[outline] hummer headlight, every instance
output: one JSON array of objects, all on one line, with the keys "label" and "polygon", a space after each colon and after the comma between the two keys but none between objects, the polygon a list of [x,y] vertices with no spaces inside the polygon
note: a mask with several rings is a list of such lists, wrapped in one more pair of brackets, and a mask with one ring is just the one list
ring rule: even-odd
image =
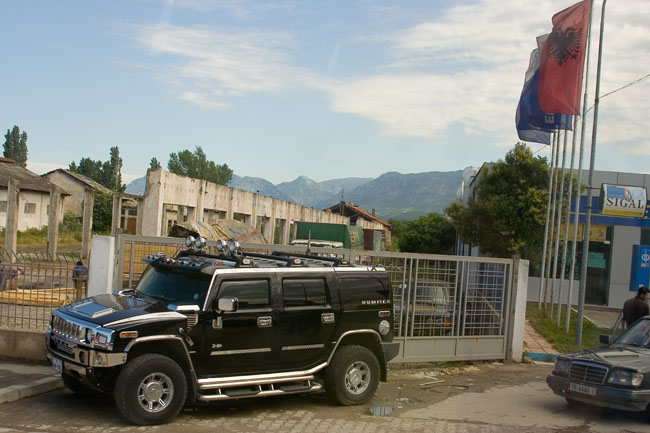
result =
[{"label": "hummer headlight", "polygon": [[186,245],[188,248],[192,248],[194,245],[197,239],[190,235],[186,239]]},{"label": "hummer headlight", "polygon": [[559,375],[563,375],[565,376],[569,374],[570,366],[570,360],[569,360],[565,358],[557,358],[554,367],[553,372]]},{"label": "hummer headlight", "polygon": [[88,328],[87,328],[85,337],[85,341],[90,344],[94,342],[96,336],[96,332],[94,329]]},{"label": "hummer headlight", "polygon": [[628,386],[633,386],[637,387],[640,386],[643,380],[643,374],[635,372],[615,369],[610,374],[607,381],[610,384],[614,384]]}]

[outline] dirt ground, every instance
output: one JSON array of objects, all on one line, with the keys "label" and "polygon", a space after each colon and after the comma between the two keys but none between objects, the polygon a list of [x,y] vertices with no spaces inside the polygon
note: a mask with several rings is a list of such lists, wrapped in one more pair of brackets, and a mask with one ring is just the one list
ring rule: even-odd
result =
[{"label": "dirt ground", "polygon": [[552,365],[536,365],[528,363],[475,362],[471,363],[441,364],[425,364],[413,366],[401,365],[394,366],[389,370],[388,381],[381,384],[373,401],[373,405],[384,405],[391,406],[394,412],[398,413],[403,410],[409,410],[423,404],[430,405],[466,391],[481,392],[495,386],[506,386],[542,380],[552,371]]}]

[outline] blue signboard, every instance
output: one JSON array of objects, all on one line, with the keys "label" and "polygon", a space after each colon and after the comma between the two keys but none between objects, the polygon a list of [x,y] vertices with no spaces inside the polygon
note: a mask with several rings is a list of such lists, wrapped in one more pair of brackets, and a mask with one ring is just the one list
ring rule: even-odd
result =
[{"label": "blue signboard", "polygon": [[637,291],[641,283],[647,287],[650,285],[650,246],[638,245],[633,245],[632,266],[630,284],[630,291]]},{"label": "blue signboard", "polygon": [[[602,215],[600,209],[600,197],[592,197],[592,217],[591,224],[596,225],[601,225],[612,226],[616,225],[623,226],[631,226],[645,228],[650,228],[650,219],[649,217],[650,201],[647,201],[644,216],[639,218]],[[579,223],[582,224],[585,222],[587,196],[580,196],[580,206]],[[575,200],[572,200],[571,207],[570,221],[574,223],[575,217]]]}]

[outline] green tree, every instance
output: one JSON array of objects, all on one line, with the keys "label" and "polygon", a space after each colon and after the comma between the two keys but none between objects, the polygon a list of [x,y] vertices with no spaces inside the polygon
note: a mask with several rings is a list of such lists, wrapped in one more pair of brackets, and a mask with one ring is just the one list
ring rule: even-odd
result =
[{"label": "green tree", "polygon": [[161,165],[157,159],[158,158],[153,157],[150,162],[150,169],[155,170],[161,168]]},{"label": "green tree", "polygon": [[405,223],[405,227],[399,227],[400,235],[399,233],[398,243],[400,251],[433,254],[448,254],[452,253],[456,234],[454,227],[446,217],[437,213],[431,213],[416,220]]},{"label": "green tree", "polygon": [[4,151],[3,153],[4,157],[14,159],[19,166],[26,168],[28,150],[27,147],[27,134],[23,131],[21,134],[19,127],[14,125],[11,131],[9,129],[5,135]]},{"label": "green tree", "polygon": [[122,160],[119,155],[119,147],[110,147],[110,159],[104,162],[97,160],[92,160],[89,158],[81,158],[78,165],[74,161],[68,165],[70,170],[88,177],[94,180],[109,189],[116,191],[123,192],[127,186],[122,184],[121,178]]},{"label": "green tree", "polygon": [[109,232],[111,228],[112,218],[113,195],[110,193],[99,192],[95,194],[93,209],[93,231],[100,232]]},{"label": "green tree", "polygon": [[464,242],[480,246],[482,252],[497,257],[510,257],[515,254],[530,260],[540,259],[546,213],[548,180],[549,172],[546,159],[541,157],[535,157],[530,149],[523,143],[517,143],[513,149],[507,153],[505,159],[494,163],[479,180],[474,198],[465,207],[459,202],[451,203],[445,211]]},{"label": "green tree", "polygon": [[168,163],[168,170],[173,173],[190,177],[209,181],[217,184],[226,185],[232,178],[233,171],[226,164],[218,165],[212,161],[208,161],[206,156],[201,147],[198,145],[193,153],[188,150],[184,150],[177,153],[171,153]]}]

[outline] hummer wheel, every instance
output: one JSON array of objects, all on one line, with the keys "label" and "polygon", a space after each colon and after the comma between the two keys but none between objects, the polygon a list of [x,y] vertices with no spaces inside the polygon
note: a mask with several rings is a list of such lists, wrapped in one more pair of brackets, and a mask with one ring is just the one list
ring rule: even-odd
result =
[{"label": "hummer wheel", "polygon": [[360,346],[343,346],[337,350],[325,372],[325,389],[330,399],[342,405],[354,405],[366,403],[372,398],[379,384],[380,368],[376,356],[367,348]]},{"label": "hummer wheel", "polygon": [[183,406],[187,395],[187,386],[185,374],[179,365],[173,360],[165,356],[157,354],[148,354],[134,358],[126,364],[118,376],[114,392],[114,399],[119,410],[126,419],[138,425],[162,424],[171,420],[179,413]]}]

